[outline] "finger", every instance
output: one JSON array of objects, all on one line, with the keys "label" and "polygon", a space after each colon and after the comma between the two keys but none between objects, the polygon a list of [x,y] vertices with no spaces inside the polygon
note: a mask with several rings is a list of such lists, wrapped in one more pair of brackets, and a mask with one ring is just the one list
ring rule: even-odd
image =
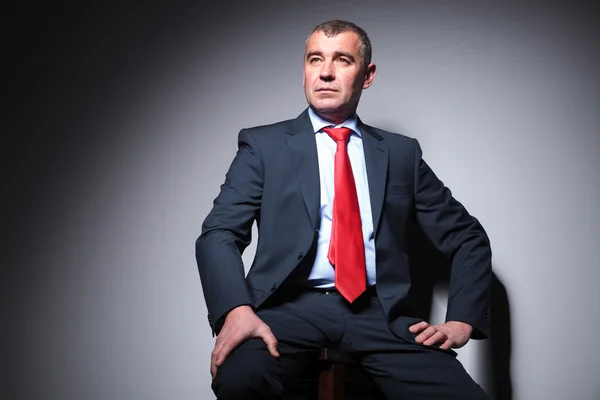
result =
[{"label": "finger", "polygon": [[440,348],[445,350],[449,350],[451,349],[453,344],[451,340],[449,339],[447,339],[440,347]]},{"label": "finger", "polygon": [[218,368],[222,364],[230,353],[243,341],[244,337],[238,334],[230,334],[221,342],[219,347],[215,349],[215,364]]},{"label": "finger", "polygon": [[271,355],[276,358],[280,356],[280,355],[277,348],[278,343],[277,340],[268,327],[267,327],[264,332],[260,335],[263,340],[267,346]]},{"label": "finger", "polygon": [[422,343],[425,345],[429,345],[427,346],[433,345],[439,342],[443,342],[447,340],[447,337],[445,333],[440,331],[438,331],[435,333]]},{"label": "finger", "polygon": [[215,348],[211,354],[210,367],[210,371],[213,381],[214,379],[217,371],[216,360],[217,355],[216,350],[216,346]]},{"label": "finger", "polygon": [[216,346],[211,355],[210,366],[210,371],[213,381],[215,377],[217,370],[217,360],[220,353]]},{"label": "finger", "polygon": [[211,375],[214,380],[217,372],[218,367],[220,367],[229,355],[243,340],[243,336],[233,333],[228,333],[231,331],[221,332],[221,334],[217,337],[217,341],[213,350],[211,357]]},{"label": "finger", "polygon": [[418,343],[422,343],[429,338],[434,335],[437,331],[437,329],[432,326],[429,326],[429,327],[419,334],[414,340]]},{"label": "finger", "polygon": [[213,350],[213,354],[219,354],[224,344],[228,342],[233,334],[232,330],[231,330],[226,324],[217,336]]},{"label": "finger", "polygon": [[229,342],[226,344],[224,344],[220,351],[220,352],[215,355],[214,363],[218,368],[223,363],[232,350],[234,346]]},{"label": "finger", "polygon": [[409,327],[409,331],[412,333],[417,333],[422,331],[428,327],[429,327],[429,325],[426,321],[422,321]]},{"label": "finger", "polygon": [[224,344],[228,342],[229,340],[227,332],[221,332],[217,338],[214,349],[213,350],[211,356],[211,365],[216,364],[217,360],[220,360],[221,354],[223,350]]}]

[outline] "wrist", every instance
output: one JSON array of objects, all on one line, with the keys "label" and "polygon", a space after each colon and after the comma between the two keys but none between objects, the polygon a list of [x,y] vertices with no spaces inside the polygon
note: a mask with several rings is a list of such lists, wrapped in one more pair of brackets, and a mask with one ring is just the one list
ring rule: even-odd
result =
[{"label": "wrist", "polygon": [[239,305],[232,309],[227,313],[227,317],[229,317],[229,315],[244,314],[242,313],[254,312],[253,307],[249,305]]}]

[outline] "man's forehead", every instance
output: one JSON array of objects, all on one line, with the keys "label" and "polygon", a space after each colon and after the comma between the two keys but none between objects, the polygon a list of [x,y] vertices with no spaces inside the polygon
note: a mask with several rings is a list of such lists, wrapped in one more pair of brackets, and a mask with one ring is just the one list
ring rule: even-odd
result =
[{"label": "man's forehead", "polygon": [[342,32],[334,36],[326,36],[322,30],[312,33],[307,42],[306,49],[307,52],[323,50],[325,48],[333,51],[340,50],[350,51],[354,50],[358,51],[360,47],[360,40],[357,34],[351,31]]}]

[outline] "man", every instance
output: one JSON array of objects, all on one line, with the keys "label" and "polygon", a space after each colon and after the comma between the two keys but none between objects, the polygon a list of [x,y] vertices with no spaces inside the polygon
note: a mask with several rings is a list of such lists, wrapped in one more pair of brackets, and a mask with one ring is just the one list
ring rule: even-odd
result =
[{"label": "man", "polygon": [[[304,88],[309,107],[295,119],[240,131],[239,148],[196,244],[196,255],[211,326],[217,337],[211,360],[212,387],[219,399],[278,399],[323,346],[337,346],[351,354],[373,378],[382,393],[389,399],[486,398],[484,391],[468,376],[451,348],[461,348],[469,339],[487,337],[487,315],[491,274],[491,249],[483,228],[451,194],[423,160],[417,140],[362,124],[355,112],[363,89],[370,87],[376,75],[376,66],[371,63],[371,44],[364,30],[346,21],[328,21],[316,27],[307,38],[304,61]],[[442,253],[451,260],[448,309],[445,323],[434,327],[418,317],[411,293],[411,279],[406,255],[407,229],[414,221]],[[256,219],[259,238],[254,262],[245,278],[241,254],[251,239],[251,227]]]}]

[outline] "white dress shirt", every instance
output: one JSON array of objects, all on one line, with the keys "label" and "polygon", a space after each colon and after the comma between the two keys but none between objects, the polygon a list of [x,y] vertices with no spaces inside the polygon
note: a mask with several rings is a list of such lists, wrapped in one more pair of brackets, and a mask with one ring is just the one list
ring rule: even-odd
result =
[{"label": "white dress shirt", "polygon": [[[332,222],[332,212],[334,193],[334,157],[337,145],[335,141],[326,133],[322,129],[333,124],[321,118],[309,107],[308,111],[315,134],[318,157],[320,180],[320,224],[317,250],[315,262],[308,278],[308,285],[316,287],[330,287],[334,285],[335,277],[335,271],[327,257],[330,241]],[[361,217],[364,244],[367,275],[367,285],[375,285],[375,249],[370,198],[361,133],[357,126],[357,117],[354,115],[336,127],[345,127],[352,130],[347,147],[356,186]]]}]

